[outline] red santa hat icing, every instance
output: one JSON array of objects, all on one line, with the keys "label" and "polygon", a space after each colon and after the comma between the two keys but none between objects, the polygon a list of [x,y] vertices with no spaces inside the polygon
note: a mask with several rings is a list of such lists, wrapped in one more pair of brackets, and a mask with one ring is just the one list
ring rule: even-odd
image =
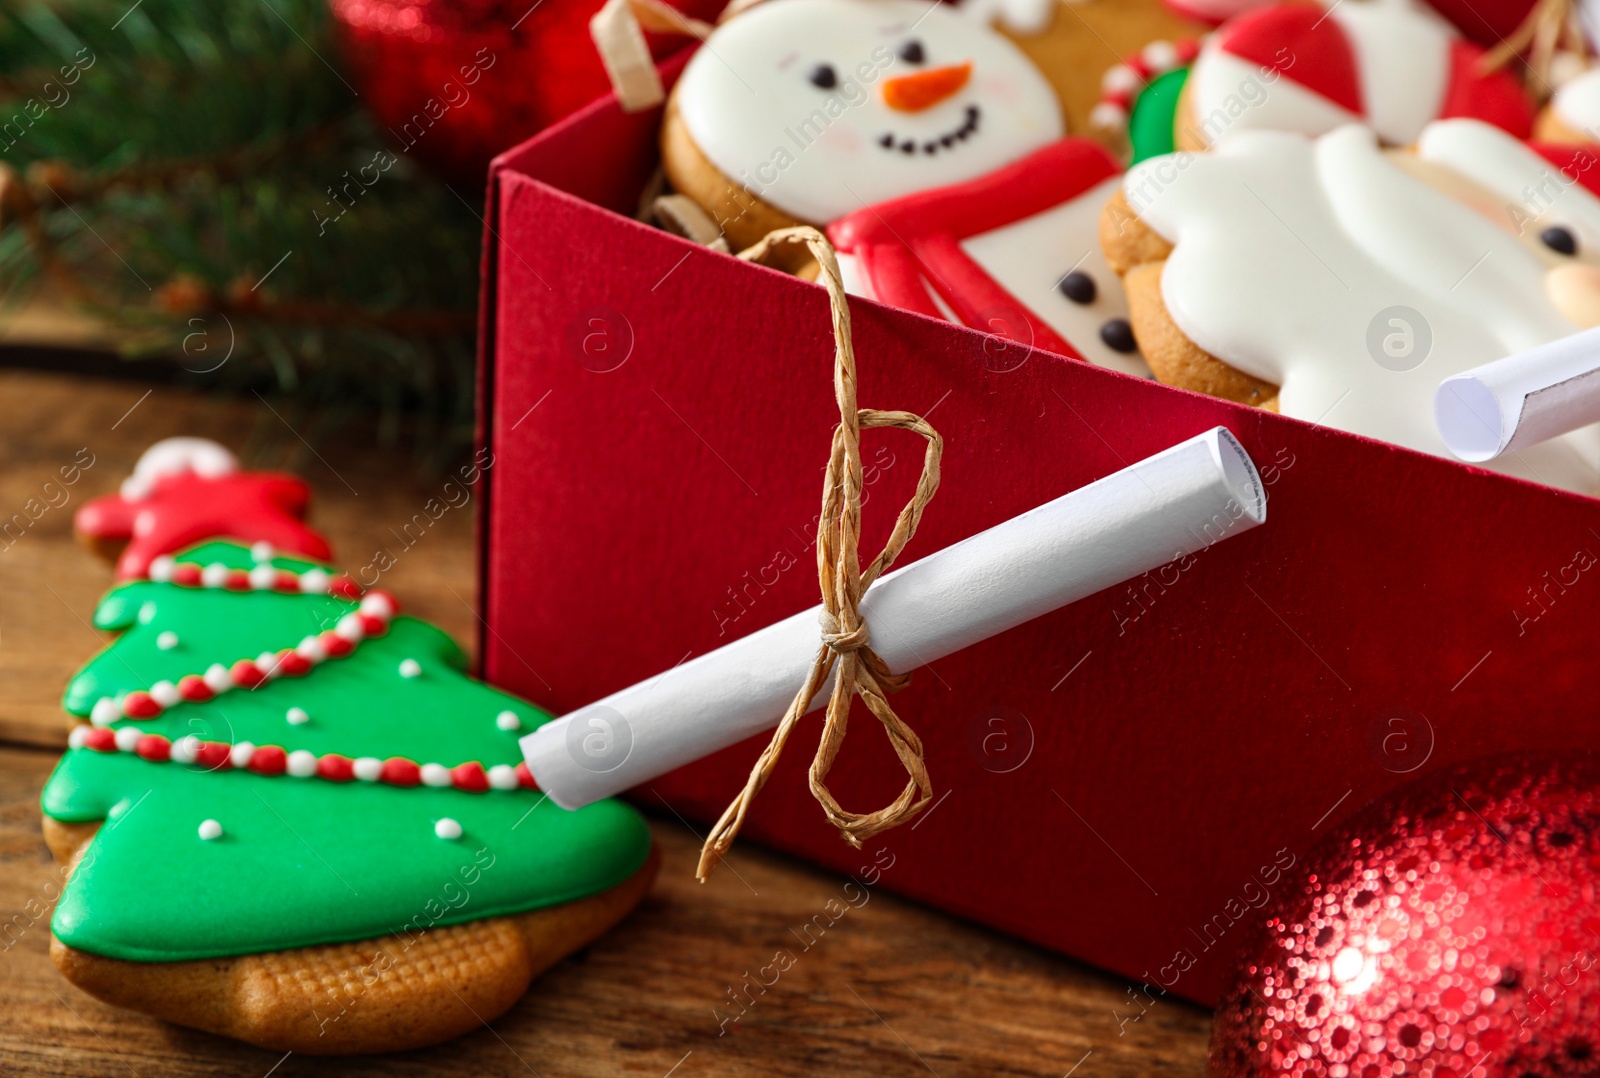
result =
[{"label": "red santa hat icing", "polygon": [[1407,0],[1349,0],[1328,8],[1300,3],[1274,4],[1249,11],[1224,24],[1207,42],[1193,68],[1187,88],[1190,114],[1179,122],[1193,124],[1208,144],[1234,129],[1269,128],[1318,135],[1350,121],[1364,121],[1388,144],[1413,143],[1429,121],[1467,117],[1484,120],[1522,138],[1531,132],[1535,109],[1524,88],[1507,71],[1480,72],[1483,49],[1463,39],[1437,13]]},{"label": "red santa hat icing", "polygon": [[[1509,37],[1521,26],[1534,9],[1536,0],[1429,0],[1429,6],[1438,12],[1467,38],[1483,46],[1492,47]],[[1267,5],[1272,0],[1166,0],[1167,6],[1182,16],[1211,25],[1216,25],[1241,14]]]},{"label": "red santa hat icing", "polygon": [[181,436],[168,438],[151,445],[140,457],[132,473],[121,485],[120,493],[127,500],[140,500],[151,495],[158,480],[172,476],[190,473],[207,478],[219,478],[239,471],[235,455],[225,447],[209,439]]},{"label": "red santa hat icing", "polygon": [[242,472],[235,456],[224,446],[203,438],[174,437],[153,444],[141,457],[117,494],[95,498],[81,507],[74,518],[77,532],[94,540],[128,541],[116,565],[119,579],[145,578],[154,559],[186,548],[205,539],[224,536],[323,561],[332,556],[327,541],[303,522],[311,492],[304,482],[287,474]]}]

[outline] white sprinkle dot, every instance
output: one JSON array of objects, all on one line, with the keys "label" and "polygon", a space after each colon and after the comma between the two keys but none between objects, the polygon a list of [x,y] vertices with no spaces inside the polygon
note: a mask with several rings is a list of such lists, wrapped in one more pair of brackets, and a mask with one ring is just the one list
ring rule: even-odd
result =
[{"label": "white sprinkle dot", "polygon": [[132,752],[143,735],[143,730],[136,726],[124,726],[116,729],[114,736],[116,746],[120,751]]},{"label": "white sprinkle dot", "polygon": [[86,724],[75,724],[69,735],[69,747],[76,749],[84,747],[91,727]]},{"label": "white sprinkle dot", "polygon": [[121,717],[120,708],[115,699],[110,697],[104,697],[95,702],[91,710],[90,717],[92,723],[97,726],[108,726]]},{"label": "white sprinkle dot", "polygon": [[232,679],[229,668],[220,663],[215,663],[208,667],[203,675],[203,679],[208,687],[215,693],[221,693],[232,687]]},{"label": "white sprinkle dot", "polygon": [[498,790],[514,790],[518,788],[519,781],[513,766],[504,764],[490,766],[487,773],[488,780],[491,787]]},{"label": "white sprinkle dot", "polygon": [[421,766],[420,773],[422,784],[437,787],[447,787],[453,783],[449,769],[437,763],[426,763]]},{"label": "white sprinkle dot", "polygon": [[214,588],[223,586],[226,582],[230,572],[229,567],[219,562],[206,565],[201,572],[201,582],[204,586]]},{"label": "white sprinkle dot", "polygon": [[326,591],[330,578],[328,573],[322,569],[312,568],[301,574],[299,580],[300,590],[305,593],[320,593]]},{"label": "white sprinkle dot", "polygon": [[178,636],[175,632],[168,630],[160,633],[157,638],[156,642],[157,646],[160,650],[167,651],[172,650],[178,647],[180,641]]},{"label": "white sprinkle dot", "polygon": [[147,601],[141,605],[137,615],[137,621],[141,624],[149,624],[153,622],[158,615],[158,609],[156,604],[152,601]]},{"label": "white sprinkle dot", "polygon": [[315,775],[317,771],[317,758],[315,754],[307,750],[297,750],[287,754],[286,769],[289,775],[296,777],[309,777]]},{"label": "white sprinkle dot", "polygon": [[521,726],[521,720],[513,711],[505,710],[496,715],[496,725],[500,730],[509,732],[518,730]]},{"label": "white sprinkle dot", "polygon": [[219,822],[214,819],[206,819],[198,826],[198,834],[201,839],[207,841],[216,840],[222,836],[223,830]]},{"label": "white sprinkle dot", "polygon": [[407,678],[415,678],[421,675],[422,669],[420,665],[416,660],[408,658],[402,661],[399,666],[399,672],[402,677]]},{"label": "white sprinkle dot", "polygon": [[273,546],[265,541],[261,541],[252,545],[251,550],[251,555],[253,560],[258,563],[270,561],[275,552]]},{"label": "white sprinkle dot", "polygon": [[171,746],[170,751],[171,758],[174,762],[184,764],[191,763],[196,759],[199,740],[196,735],[187,735],[174,741]]},{"label": "white sprinkle dot", "polygon": [[180,702],[181,698],[175,685],[171,681],[163,680],[157,682],[150,687],[149,692],[150,696],[165,709],[174,706]]},{"label": "white sprinkle dot", "polygon": [[302,725],[310,721],[309,713],[300,707],[292,707],[287,710],[286,717],[287,721],[293,725]]},{"label": "white sprinkle dot", "polygon": [[172,578],[175,562],[174,558],[169,555],[160,555],[152,560],[149,567],[149,576],[152,581],[161,582],[169,582]]},{"label": "white sprinkle dot", "polygon": [[463,834],[462,826],[455,820],[451,818],[442,818],[436,822],[434,827],[435,833],[439,838],[449,840],[458,840]]},{"label": "white sprinkle dot", "polygon": [[362,757],[354,760],[352,766],[355,777],[363,781],[374,782],[378,780],[382,770],[382,761],[372,757]]},{"label": "white sprinkle dot", "polygon": [[277,582],[277,570],[270,564],[258,564],[249,570],[248,577],[251,587],[257,590],[272,590]]},{"label": "white sprinkle dot", "polygon": [[254,744],[248,741],[239,741],[232,746],[230,752],[230,763],[234,768],[242,769],[247,767],[255,750]]}]

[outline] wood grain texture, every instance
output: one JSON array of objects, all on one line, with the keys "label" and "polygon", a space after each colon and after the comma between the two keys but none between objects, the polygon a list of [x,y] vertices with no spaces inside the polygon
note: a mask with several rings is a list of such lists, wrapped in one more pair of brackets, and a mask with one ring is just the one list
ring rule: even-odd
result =
[{"label": "wood grain texture", "polygon": [[1163,1001],[1120,1029],[1114,1010],[1133,1015],[1125,983],[996,934],[743,843],[709,885],[692,881],[700,837],[647,794],[641,799],[664,857],[661,879],[638,912],[580,956],[555,966],[505,1017],[448,1045],[403,1055],[332,1061],[273,1054],[106,1006],[80,993],[59,976],[48,956],[48,914],[61,878],[42,837],[36,800],[66,729],[55,704],[66,679],[98,642],[85,620],[110,573],[71,540],[70,511],[81,498],[114,488],[146,444],[168,434],[200,432],[246,448],[248,462],[300,468],[318,490],[312,519],[328,532],[345,564],[360,563],[381,543],[399,554],[388,583],[413,610],[466,641],[473,630],[471,509],[448,513],[408,550],[392,535],[441,484],[351,437],[348,446],[310,455],[259,400],[221,401],[159,388],[127,415],[145,387],[0,372],[0,506],[18,507],[80,447],[88,445],[98,458],[65,507],[51,510],[0,555],[0,675],[9,691],[0,711],[0,758],[0,1015],[0,1074],[96,1076],[327,1075],[706,1075],[1046,1075],[1097,1078],[1202,1074],[1209,1016],[1184,1004]]}]

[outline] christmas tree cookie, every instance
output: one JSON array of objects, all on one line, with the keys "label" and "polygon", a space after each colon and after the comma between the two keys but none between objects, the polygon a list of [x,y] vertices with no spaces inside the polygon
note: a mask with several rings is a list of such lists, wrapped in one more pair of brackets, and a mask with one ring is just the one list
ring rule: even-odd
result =
[{"label": "christmas tree cookie", "polygon": [[568,813],[542,797],[522,761],[516,738],[550,718],[545,712],[466,677],[462,652],[437,628],[397,613],[393,600],[319,564],[228,541],[214,541],[149,563],[149,579],[122,584],[101,600],[94,623],[120,635],[71,680],[63,706],[80,721],[42,796],[45,836],[57,858],[73,867],[52,921],[52,958],[70,981],[102,1000],[274,1049],[320,1054],[386,1051],[429,1044],[466,1032],[508,1010],[536,974],[594,939],[622,917],[646,892],[656,864],[649,832],[637,813],[615,801]]}]

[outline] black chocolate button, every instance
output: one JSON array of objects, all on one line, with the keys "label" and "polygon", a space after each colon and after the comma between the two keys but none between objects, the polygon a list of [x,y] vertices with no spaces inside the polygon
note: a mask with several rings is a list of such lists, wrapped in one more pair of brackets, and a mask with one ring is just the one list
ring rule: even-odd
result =
[{"label": "black chocolate button", "polygon": [[1130,323],[1125,319],[1110,319],[1101,326],[1100,335],[1106,346],[1120,353],[1133,353],[1138,349]]},{"label": "black chocolate button", "polygon": [[1076,270],[1069,273],[1059,282],[1058,287],[1061,293],[1076,304],[1087,305],[1095,301],[1097,294],[1097,284],[1088,273]]}]

